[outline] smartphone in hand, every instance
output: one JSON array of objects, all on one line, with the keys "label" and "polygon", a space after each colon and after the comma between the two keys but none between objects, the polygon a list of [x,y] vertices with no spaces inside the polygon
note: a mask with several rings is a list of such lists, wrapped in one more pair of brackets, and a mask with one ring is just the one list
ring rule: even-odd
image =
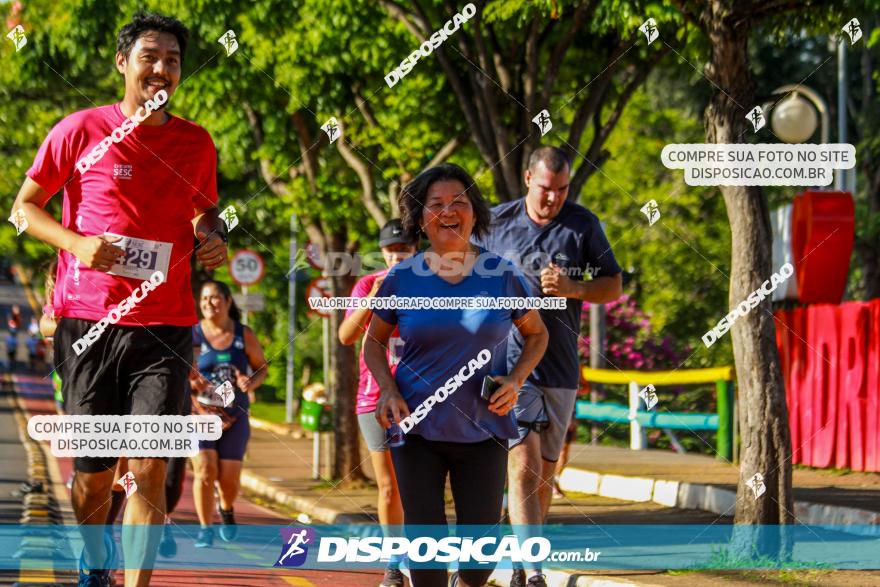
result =
[{"label": "smartphone in hand", "polygon": [[481,398],[487,401],[489,401],[491,397],[495,392],[495,391],[501,387],[501,384],[495,381],[491,376],[487,375],[483,379],[481,391]]}]

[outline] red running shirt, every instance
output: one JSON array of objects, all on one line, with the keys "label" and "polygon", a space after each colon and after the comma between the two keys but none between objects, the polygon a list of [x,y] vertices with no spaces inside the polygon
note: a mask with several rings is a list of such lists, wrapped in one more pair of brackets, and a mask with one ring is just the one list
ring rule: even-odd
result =
[{"label": "red running shirt", "polygon": [[[78,111],[60,121],[45,138],[27,175],[47,192],[53,195],[64,187],[62,225],[86,237],[108,233],[163,243],[161,253],[127,249],[126,266],[152,273],[154,266],[163,267],[162,255],[167,253],[166,281],[150,292],[116,323],[124,325],[162,325],[191,326],[197,322],[190,282],[190,259],[194,244],[192,220],[198,212],[217,204],[216,149],[208,132],[198,125],[175,116],[160,126],[139,125],[119,142],[111,144],[102,158],[82,174],[75,164],[126,120],[118,104]],[[60,251],[53,304],[55,316],[97,321],[104,317],[143,282],[142,278],[108,274],[87,268],[71,253]]]}]

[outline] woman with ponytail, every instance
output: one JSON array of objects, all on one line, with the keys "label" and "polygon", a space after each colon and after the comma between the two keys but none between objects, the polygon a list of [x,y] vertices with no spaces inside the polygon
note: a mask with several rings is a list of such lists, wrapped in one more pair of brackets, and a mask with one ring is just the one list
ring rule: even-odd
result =
[{"label": "woman with ponytail", "polygon": [[[194,499],[201,526],[195,547],[207,547],[213,544],[214,531],[212,527],[215,507],[214,484],[219,486],[219,511],[222,523],[219,537],[228,542],[235,538],[237,531],[233,514],[233,505],[239,491],[242,462],[250,435],[248,412],[250,404],[256,400],[255,392],[267,376],[267,366],[263,350],[253,331],[240,322],[241,316],[227,284],[212,280],[202,284],[199,305],[203,319],[193,329],[194,356],[199,370],[191,375],[193,413],[220,415],[223,422],[222,436],[216,441],[199,441],[199,455],[193,459],[195,476]],[[223,387],[231,387],[235,394],[232,402],[224,405]]]}]

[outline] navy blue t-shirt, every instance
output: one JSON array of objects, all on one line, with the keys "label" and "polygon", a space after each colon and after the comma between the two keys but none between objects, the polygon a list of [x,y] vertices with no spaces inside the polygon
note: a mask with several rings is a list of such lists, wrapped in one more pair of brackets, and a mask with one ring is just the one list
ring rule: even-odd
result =
[{"label": "navy blue t-shirt", "polygon": [[[568,277],[581,282],[589,272],[593,278],[616,275],[621,271],[596,215],[579,205],[567,200],[557,216],[541,228],[528,217],[525,205],[525,198],[493,207],[491,225],[487,238],[473,239],[475,243],[516,263],[521,269],[535,296],[542,296],[540,281],[540,270],[552,262],[566,270]],[[534,383],[542,386],[577,389],[579,381],[579,369],[577,345],[580,329],[582,301],[569,298],[565,310],[539,310],[549,334],[549,344],[544,356],[528,379]],[[515,364],[521,353],[523,341],[517,330],[510,334],[508,353],[508,364]]]},{"label": "navy blue t-shirt", "polygon": [[[506,417],[489,412],[488,403],[479,396],[485,375],[504,375],[509,373],[506,366],[508,333],[517,329],[512,323],[526,314],[528,310],[453,309],[376,309],[374,314],[387,323],[397,325],[405,345],[394,377],[400,392],[412,412],[439,388],[461,371],[485,349],[492,353],[489,361],[443,401],[436,403],[411,432],[430,440],[469,443],[480,442],[493,437],[504,439],[516,438],[517,432],[513,410]],[[391,269],[377,293],[377,297],[395,296],[400,297],[529,297],[529,288],[520,272],[509,261],[481,249],[486,267],[493,275],[478,275],[476,270],[457,284],[451,284],[431,271],[426,262],[424,252],[406,259]]]}]

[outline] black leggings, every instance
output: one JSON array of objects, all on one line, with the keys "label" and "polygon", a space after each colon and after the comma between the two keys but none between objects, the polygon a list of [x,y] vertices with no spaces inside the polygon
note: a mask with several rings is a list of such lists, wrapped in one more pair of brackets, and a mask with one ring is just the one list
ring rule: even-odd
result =
[{"label": "black leggings", "polygon": [[[444,492],[448,473],[454,500],[457,525],[497,525],[501,520],[501,509],[507,470],[507,441],[492,438],[478,443],[463,443],[431,441],[414,434],[408,434],[402,447],[392,449],[392,457],[403,507],[406,525],[446,525]],[[444,569],[411,569],[413,587],[447,587],[449,573]],[[482,565],[479,569],[464,569],[460,571],[461,578],[471,585],[484,585],[495,568]]]}]

